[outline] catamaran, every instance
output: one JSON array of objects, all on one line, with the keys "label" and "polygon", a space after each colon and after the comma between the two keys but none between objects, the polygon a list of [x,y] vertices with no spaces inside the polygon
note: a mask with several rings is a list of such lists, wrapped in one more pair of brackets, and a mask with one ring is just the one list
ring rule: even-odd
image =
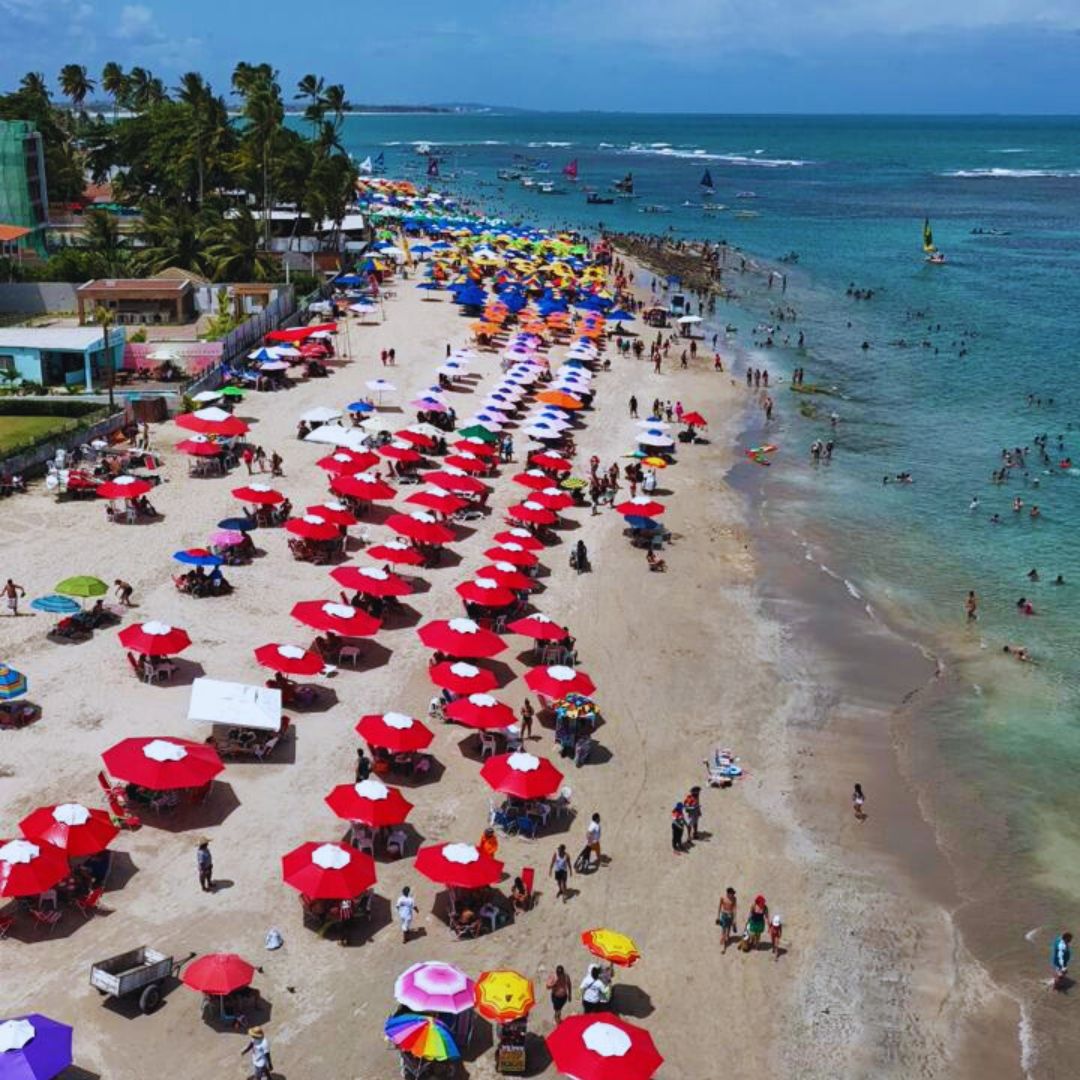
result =
[{"label": "catamaran", "polygon": [[612,189],[622,197],[630,198],[634,197],[634,182],[632,172],[628,172],[625,177],[621,180],[614,182]]},{"label": "catamaran", "polygon": [[572,182],[576,182],[578,178],[578,161],[575,157],[563,167],[562,172],[565,177]]},{"label": "catamaran", "polygon": [[928,218],[924,218],[923,235],[923,249],[925,256],[925,261],[932,264],[942,264],[946,261],[944,253],[938,251],[934,244],[934,240],[932,230]]}]

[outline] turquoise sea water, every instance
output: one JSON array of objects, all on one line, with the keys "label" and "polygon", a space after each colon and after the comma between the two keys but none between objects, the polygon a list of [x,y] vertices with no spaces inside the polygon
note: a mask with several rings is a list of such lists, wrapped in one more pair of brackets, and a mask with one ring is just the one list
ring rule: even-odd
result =
[{"label": "turquoise sea water", "polygon": [[[991,815],[1007,824],[998,854],[1010,875],[1039,884],[1048,918],[1067,919],[1080,895],[1080,796],[1075,778],[1080,762],[1080,554],[1080,475],[1055,466],[1070,453],[1080,463],[1077,284],[1080,267],[1080,119],[767,117],[496,114],[349,117],[343,139],[357,160],[383,151],[389,174],[423,177],[425,160],[413,147],[426,141],[440,157],[446,186],[507,215],[541,221],[728,241],[768,260],[798,251],[784,302],[799,311],[795,328],[784,327],[763,360],[776,375],[803,364],[807,381],[837,388],[837,397],[799,398],[782,386],[774,392],[781,415],[769,439],[782,445],[768,479],[782,495],[782,519],[794,528],[826,522],[829,551],[816,554],[852,582],[863,600],[956,647],[973,690],[941,719],[940,743]],[[496,179],[496,171],[520,164],[521,157],[547,162],[562,195],[545,196]],[[640,200],[588,207],[582,187],[602,190],[632,170]],[[811,439],[829,437],[828,412],[841,414],[833,463],[813,469],[806,458]],[[1028,470],[1014,469],[1003,487],[989,482],[1004,447],[1032,446]],[[920,249],[923,216],[930,217],[946,266],[926,266]],[[1025,643],[1042,663],[1032,672],[1000,655],[1004,642]],[[707,167],[727,211],[705,214],[699,182]],[[968,587],[980,594],[981,620],[973,631],[964,625],[963,600]],[[1046,432],[1053,467],[1039,465],[1032,438]],[[750,299],[754,320],[766,318],[776,293]],[[558,172],[570,158],[578,159],[579,184],[566,184]],[[882,485],[882,476],[911,471],[913,485]],[[1019,596],[1031,598],[1038,615],[1025,618],[1014,607]],[[781,344],[800,329],[807,335],[804,353]],[[875,290],[870,302],[847,297],[850,284]],[[800,416],[800,400],[819,406],[819,418]],[[644,204],[664,204],[671,214],[641,214]],[[1043,579],[1035,585],[1024,576],[1034,566]],[[1026,503],[1022,514],[1011,511],[1016,494]],[[759,212],[752,220],[733,216],[745,208]],[[744,318],[739,343],[750,345]]]}]

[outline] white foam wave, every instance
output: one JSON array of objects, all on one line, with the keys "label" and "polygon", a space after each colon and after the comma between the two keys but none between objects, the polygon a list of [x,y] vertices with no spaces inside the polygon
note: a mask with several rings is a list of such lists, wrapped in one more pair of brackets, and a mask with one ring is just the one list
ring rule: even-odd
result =
[{"label": "white foam wave", "polygon": [[981,168],[968,170],[955,170],[940,174],[947,177],[956,178],[1080,178],[1080,169],[1018,169],[996,168]]},{"label": "white foam wave", "polygon": [[568,148],[574,146],[573,142],[555,141],[531,141],[526,144],[529,148]]},{"label": "white foam wave", "polygon": [[993,150],[994,153],[1007,154],[1025,153],[1028,152],[1027,148],[1020,148],[1010,147],[1008,148],[1001,148]]},{"label": "white foam wave", "polygon": [[862,600],[862,595],[853,583],[846,579],[844,579],[843,583],[847,591],[855,600]]},{"label": "white foam wave", "polygon": [[700,148],[679,148],[661,144],[635,144],[625,147],[624,152],[634,154],[669,157],[673,158],[723,162],[730,165],[766,168],[786,168],[801,167],[814,164],[808,160],[769,158],[739,154],[716,153]]}]

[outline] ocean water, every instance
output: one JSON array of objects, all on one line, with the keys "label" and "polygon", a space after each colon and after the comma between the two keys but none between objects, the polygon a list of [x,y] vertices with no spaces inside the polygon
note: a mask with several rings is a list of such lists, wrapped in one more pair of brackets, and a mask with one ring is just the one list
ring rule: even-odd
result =
[{"label": "ocean water", "polygon": [[[766,435],[779,446],[766,482],[774,519],[809,538],[811,554],[847,579],[849,601],[880,611],[941,644],[959,660],[965,691],[936,717],[935,745],[951,764],[968,801],[966,822],[978,840],[979,816],[993,823],[992,863],[1051,926],[1077,916],[1080,894],[1080,614],[1080,390],[1074,377],[1080,325],[1076,305],[1080,265],[1080,118],[756,117],[494,113],[479,115],[354,116],[347,119],[343,141],[357,159],[384,152],[389,174],[423,178],[426,161],[414,148],[426,141],[439,156],[444,186],[511,218],[726,241],[769,261],[797,251],[784,295],[732,278],[744,302],[716,314],[741,326],[734,340],[744,349],[756,346],[750,331],[779,303],[795,308],[798,322],[781,324],[772,347],[753,354],[779,379],[801,364],[808,382],[833,389],[830,396],[793,395],[782,381],[773,393],[780,414]],[[546,163],[562,194],[545,196],[495,176],[525,160]],[[641,198],[604,207],[585,204],[585,186],[603,191],[630,170]],[[1004,448],[1032,447],[1027,469],[1012,469],[1004,486],[990,482]],[[947,265],[927,266],[920,247],[923,217],[929,217]],[[832,464],[813,467],[807,457],[811,440],[833,436],[837,444]],[[708,168],[725,211],[705,213],[699,183]],[[1001,655],[1004,643],[1024,643],[1040,661],[1029,669]],[[968,628],[962,602],[969,587],[980,595],[980,621]],[[1047,434],[1051,465],[1040,464],[1032,438]],[[558,173],[571,158],[578,161],[579,184],[567,184]],[[1023,617],[1015,608],[1021,595],[1033,601],[1037,615]],[[881,483],[902,470],[912,472],[912,484]],[[874,291],[870,301],[847,296],[850,286]],[[1029,949],[1032,965],[1043,965],[1042,945]],[[671,213],[642,213],[646,204],[663,204]],[[805,333],[804,351],[783,343]],[[1073,455],[1076,470],[1057,464]]]}]

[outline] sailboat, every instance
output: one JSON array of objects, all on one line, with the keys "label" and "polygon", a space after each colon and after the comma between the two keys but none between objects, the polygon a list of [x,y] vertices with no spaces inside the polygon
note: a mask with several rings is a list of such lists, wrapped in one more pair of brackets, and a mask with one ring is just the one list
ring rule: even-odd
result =
[{"label": "sailboat", "polygon": [[623,179],[614,183],[613,188],[621,197],[628,198],[634,198],[634,182],[632,172],[628,172]]},{"label": "sailboat", "polygon": [[367,175],[371,175],[373,172],[373,164],[372,159],[369,154],[361,163],[358,168],[360,173]]},{"label": "sailboat", "polygon": [[700,182],[700,187],[704,190],[706,194],[711,195],[714,191],[714,185],[710,171],[706,169]]},{"label": "sailboat", "polygon": [[924,218],[923,233],[923,249],[926,256],[925,261],[932,264],[944,264],[946,255],[935,248],[933,234],[928,217]]},{"label": "sailboat", "polygon": [[575,158],[566,164],[562,171],[563,175],[568,178],[571,182],[576,182],[578,178],[578,160]]},{"label": "sailboat", "polygon": [[434,156],[429,156],[427,164],[427,178],[440,178],[438,159]]},{"label": "sailboat", "polygon": [[381,151],[375,158],[373,162],[373,172],[381,174],[385,172],[385,159],[384,152]]}]

